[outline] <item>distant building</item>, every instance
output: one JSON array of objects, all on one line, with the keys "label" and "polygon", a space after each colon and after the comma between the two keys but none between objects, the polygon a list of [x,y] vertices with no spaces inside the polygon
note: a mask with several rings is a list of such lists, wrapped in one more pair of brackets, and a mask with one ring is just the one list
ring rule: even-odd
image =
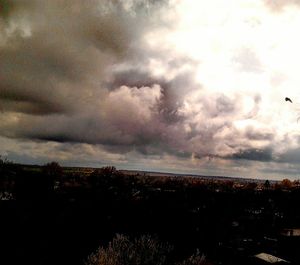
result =
[{"label": "distant building", "polygon": [[270,254],[265,253],[261,253],[256,255],[253,257],[253,262],[252,264],[256,265],[277,264],[286,264],[290,263],[290,262],[278,257],[274,256]]},{"label": "distant building", "polygon": [[300,228],[286,228],[281,231],[280,236],[280,241],[281,247],[280,245],[281,253],[282,253],[296,264],[300,264],[300,254],[299,250],[300,242]]},{"label": "distant building", "polygon": [[284,229],[281,233],[282,236],[291,237],[300,237],[300,230],[299,228],[297,229]]}]

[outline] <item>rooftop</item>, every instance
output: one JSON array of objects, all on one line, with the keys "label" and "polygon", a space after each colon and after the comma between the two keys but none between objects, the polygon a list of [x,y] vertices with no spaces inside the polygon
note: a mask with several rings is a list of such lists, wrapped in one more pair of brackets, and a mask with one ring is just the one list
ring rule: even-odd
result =
[{"label": "rooftop", "polygon": [[272,264],[277,263],[289,263],[289,262],[283,259],[277,257],[270,254],[265,253],[262,253],[255,255],[255,257],[262,260]]}]

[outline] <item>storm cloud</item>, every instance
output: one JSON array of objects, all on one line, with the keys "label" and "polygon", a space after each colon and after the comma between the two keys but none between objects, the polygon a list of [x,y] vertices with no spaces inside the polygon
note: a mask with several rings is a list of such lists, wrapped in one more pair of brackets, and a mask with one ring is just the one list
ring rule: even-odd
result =
[{"label": "storm cloud", "polygon": [[[189,163],[197,168],[208,161],[207,170],[211,170],[219,165],[220,171],[228,169],[219,163],[240,163],[242,169],[242,161],[281,162],[293,154],[283,145],[285,132],[279,132],[277,124],[268,124],[275,112],[268,109],[272,99],[282,97],[265,93],[262,87],[255,87],[261,80],[267,84],[261,76],[268,70],[259,50],[242,43],[228,55],[219,55],[222,45],[210,36],[199,30],[199,37],[192,32],[195,41],[188,43],[188,52],[183,52],[186,35],[180,39],[176,34],[183,34],[177,27],[183,27],[177,1],[112,1],[108,0],[74,1],[50,1],[44,2],[32,0],[28,1],[15,1],[2,7],[0,17],[0,134],[2,144],[8,139],[2,152],[21,160],[16,143],[22,143],[29,151],[24,151],[24,160],[46,161],[43,154],[33,150],[39,145],[43,151],[48,146],[51,159],[57,157],[76,165],[73,157],[81,148],[87,157],[79,156],[87,164],[98,156],[109,163],[133,165],[150,163],[153,168],[161,169],[164,162],[169,169],[190,168]],[[218,63],[213,63],[205,57],[207,47],[212,47],[212,59],[218,58]],[[294,143],[295,136],[290,136],[289,145],[298,150]],[[240,76],[236,77],[227,69],[233,69]],[[196,42],[200,49],[191,49]],[[272,70],[272,77],[281,73]],[[223,69],[223,60],[229,60]],[[278,1],[278,8],[284,4]],[[255,28],[262,27],[262,21]],[[279,159],[285,153],[290,155]],[[201,46],[206,41],[209,45]],[[271,7],[269,1],[264,3]]]},{"label": "storm cloud", "polygon": [[[192,154],[191,141],[196,138],[207,145],[205,153],[209,150],[213,135],[212,130],[219,129],[220,125],[212,125],[205,130],[194,127],[194,132],[186,131],[184,126],[189,126],[184,108],[185,95],[196,89],[201,91],[201,85],[194,80],[193,60],[186,57],[173,57],[171,52],[154,51],[142,40],[144,36],[157,25],[158,14],[168,5],[164,2],[141,2],[137,4],[106,1],[106,6],[96,1],[90,1],[82,7],[81,2],[55,1],[42,5],[36,0],[25,5],[20,3],[21,7],[14,6],[14,11],[1,23],[5,33],[1,37],[2,42],[0,66],[3,70],[1,78],[1,108],[2,112],[1,135],[8,137],[64,142],[102,144],[110,150],[113,146],[121,152],[129,151],[133,148],[145,152],[159,148],[155,152],[188,153]],[[206,111],[205,115],[216,117],[221,113],[234,112],[235,104],[221,94],[216,100],[216,105],[203,97],[198,101]],[[164,65],[169,72],[174,72],[172,76],[156,75],[151,67],[153,61]],[[183,69],[186,64],[191,68]]]}]

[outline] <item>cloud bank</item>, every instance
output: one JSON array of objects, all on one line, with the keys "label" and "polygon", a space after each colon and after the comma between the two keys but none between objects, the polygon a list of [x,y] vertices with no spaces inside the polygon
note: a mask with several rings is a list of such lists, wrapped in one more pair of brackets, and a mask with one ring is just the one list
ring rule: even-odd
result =
[{"label": "cloud bank", "polygon": [[[2,153],[20,161],[41,163],[46,160],[59,160],[66,164],[94,165],[99,161],[115,164],[130,168],[176,171],[184,170],[195,173],[238,175],[250,175],[266,172],[269,164],[295,164],[294,154],[298,152],[299,134],[288,123],[295,118],[295,113],[282,116],[287,107],[279,113],[278,104],[273,105],[272,100],[280,101],[284,94],[279,91],[286,82],[286,74],[280,69],[269,69],[267,57],[262,57],[263,47],[247,45],[249,36],[264,31],[263,24],[277,19],[273,9],[281,10],[287,2],[266,1],[259,7],[270,19],[262,22],[263,15],[246,14],[229,20],[226,12],[238,11],[236,4],[213,21],[205,15],[191,26],[186,15],[194,16],[190,9],[194,5],[186,1],[86,1],[52,1],[44,2],[33,1],[15,1],[1,9],[0,19],[0,136],[3,148]],[[231,29],[240,18],[249,31],[243,34],[244,38],[234,40]],[[223,31],[229,33],[228,43],[221,44]],[[216,12],[215,6],[201,6],[211,12]],[[298,1],[290,1],[292,6],[298,6]],[[287,119],[278,125],[279,118]],[[277,91],[272,90],[271,85],[278,87]]]}]

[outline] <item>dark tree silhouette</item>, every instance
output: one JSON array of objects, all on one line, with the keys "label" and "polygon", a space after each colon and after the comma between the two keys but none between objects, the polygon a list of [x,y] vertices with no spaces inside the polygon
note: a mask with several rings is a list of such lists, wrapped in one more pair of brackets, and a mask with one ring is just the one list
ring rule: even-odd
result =
[{"label": "dark tree silhouette", "polygon": [[269,180],[266,180],[264,184],[264,188],[266,189],[270,189],[271,186]]},{"label": "dark tree silhouette", "polygon": [[198,251],[193,255],[187,259],[181,262],[171,261],[172,252],[173,248],[170,244],[159,241],[157,238],[149,235],[143,235],[133,240],[126,236],[117,234],[115,238],[110,242],[107,248],[100,247],[97,251],[91,254],[85,264],[86,265],[133,265],[131,264],[140,265],[165,265],[169,264],[184,265],[202,265],[209,264],[206,259],[205,256]]},{"label": "dark tree silhouette", "polygon": [[48,163],[43,166],[43,173],[54,178],[58,178],[62,176],[63,170],[61,166],[60,166],[58,162],[53,161],[53,162]]}]

